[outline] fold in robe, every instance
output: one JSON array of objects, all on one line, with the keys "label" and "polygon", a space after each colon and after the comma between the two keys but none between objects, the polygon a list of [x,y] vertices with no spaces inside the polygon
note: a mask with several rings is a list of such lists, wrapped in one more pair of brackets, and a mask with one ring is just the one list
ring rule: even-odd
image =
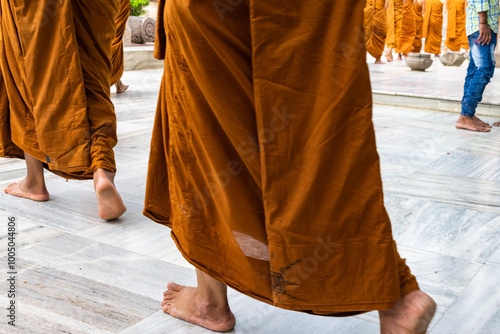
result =
[{"label": "fold in robe", "polygon": [[413,43],[415,38],[416,30],[415,16],[414,5],[413,0],[407,0],[403,8],[402,25],[400,38],[399,38],[395,52],[398,53],[402,53],[406,54],[410,53],[413,48]]},{"label": "fold in robe", "polygon": [[242,2],[229,7],[208,1],[169,0],[159,2],[157,45],[156,56],[165,58],[165,71],[161,86],[151,145],[144,215],[172,229],[172,236],[184,258],[207,274],[245,294],[282,308],[320,314],[344,315],[378,309],[388,309],[402,296],[418,288],[415,278],[398,254],[392,236],[389,218],[384,208],[379,160],[375,145],[370,84],[364,44],[352,38],[353,28],[362,33],[364,0],[319,1],[279,0]]},{"label": "fold in robe", "polygon": [[443,15],[443,3],[439,0],[426,0],[425,9],[422,38],[426,38],[424,50],[428,53],[435,54],[441,54],[442,35]]},{"label": "fold in robe", "polygon": [[462,48],[469,49],[468,40],[467,38],[465,24],[466,26],[466,19],[465,0],[447,0],[446,4],[448,12],[447,27],[447,31],[445,43],[446,47],[452,51],[460,51]]},{"label": "fold in robe", "polygon": [[384,51],[387,28],[387,21],[385,7],[385,0],[368,0],[364,12],[364,20],[365,42],[367,51],[376,59],[380,59]]},{"label": "fold in robe", "polygon": [[419,1],[414,7],[415,17],[415,39],[414,39],[412,52],[415,53],[420,53],[422,48],[422,39],[423,17],[422,6]]},{"label": "fold in robe", "polygon": [[386,45],[391,48],[395,48],[401,35],[402,24],[403,10],[403,0],[388,0],[389,2],[388,7],[386,11],[387,17],[387,30]]},{"label": "fold in robe", "polygon": [[126,26],[130,12],[130,0],[120,0],[120,5],[118,15],[116,18],[116,33],[115,37],[112,42],[112,54],[111,59],[112,63],[111,82],[111,86],[118,82],[123,74],[124,66],[124,61],[123,38]]},{"label": "fold in robe", "polygon": [[10,108],[1,107],[0,126],[1,135],[0,156],[23,158],[23,151],[44,162],[51,171],[66,178],[89,179],[97,168],[116,171],[112,147],[116,144],[116,119],[113,105],[110,99],[111,41],[115,34],[116,1],[77,0],[57,2],[49,0],[26,1],[16,0],[0,0],[1,18],[0,64]]}]

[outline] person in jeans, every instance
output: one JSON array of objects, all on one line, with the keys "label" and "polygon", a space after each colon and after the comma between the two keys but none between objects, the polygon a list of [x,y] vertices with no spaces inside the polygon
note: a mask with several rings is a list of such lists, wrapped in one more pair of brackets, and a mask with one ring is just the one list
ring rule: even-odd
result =
[{"label": "person in jeans", "polygon": [[461,115],[456,123],[456,128],[481,132],[489,132],[491,128],[489,124],[482,121],[474,115],[478,104],[481,100],[485,88],[493,76],[495,68],[495,63],[494,52],[497,42],[497,38],[499,19],[499,0],[469,0],[467,10],[466,29],[470,47],[470,61],[464,87],[464,95],[462,101]]}]

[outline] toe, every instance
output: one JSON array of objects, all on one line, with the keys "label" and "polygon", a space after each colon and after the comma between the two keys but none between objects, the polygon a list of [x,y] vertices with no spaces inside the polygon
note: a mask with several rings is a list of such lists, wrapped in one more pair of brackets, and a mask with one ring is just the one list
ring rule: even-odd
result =
[{"label": "toe", "polygon": [[172,282],[169,282],[167,285],[168,290],[167,291],[167,292],[172,291],[178,292],[181,291],[182,287],[182,286]]}]

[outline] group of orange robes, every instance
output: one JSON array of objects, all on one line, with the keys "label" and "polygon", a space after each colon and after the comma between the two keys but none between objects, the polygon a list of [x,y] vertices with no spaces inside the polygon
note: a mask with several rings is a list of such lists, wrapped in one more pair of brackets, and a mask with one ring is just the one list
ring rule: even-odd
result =
[{"label": "group of orange robes", "polygon": [[413,44],[415,39],[416,33],[416,22],[414,4],[413,0],[406,0],[403,7],[402,22],[401,34],[394,52],[398,53],[409,54],[413,49]]},{"label": "group of orange robes", "polygon": [[392,48],[396,48],[402,31],[403,18],[404,0],[387,0],[387,10],[386,8],[387,16],[387,34],[386,43],[387,47]]},{"label": "group of orange robes", "polygon": [[368,53],[378,60],[380,60],[384,50],[387,31],[387,20],[385,6],[385,0],[367,0],[366,6],[364,10],[364,17],[365,43]]},{"label": "group of orange robes", "polygon": [[366,52],[352,37],[352,31],[363,31],[363,11],[366,0],[279,0],[234,2],[234,6],[214,6],[212,1],[159,0],[155,57],[164,60],[165,70],[161,85],[151,145],[144,215],[171,228],[173,238],[184,257],[203,272],[247,295],[282,308],[324,315],[348,315],[364,311],[388,309],[403,296],[419,287],[416,280],[396,251],[389,218],[384,207],[379,157],[376,151],[372,114],[372,102]]},{"label": "group of orange robes", "polygon": [[415,18],[415,37],[413,42],[412,51],[410,52],[416,53],[420,53],[422,48],[422,40],[423,20],[423,16],[422,1],[424,0],[418,0],[414,6]]},{"label": "group of orange robes", "polygon": [[116,18],[116,33],[115,37],[112,42],[112,54],[111,59],[112,63],[111,82],[111,86],[118,82],[123,74],[124,66],[124,60],[123,37],[125,32],[126,26],[130,12],[130,0],[120,0],[120,5],[118,14]]},{"label": "group of orange robes", "polygon": [[442,36],[443,14],[443,4],[441,0],[426,0],[425,5],[425,9],[423,27],[422,37],[426,39],[424,48],[425,52],[437,55],[441,53]]},{"label": "group of orange robes", "polygon": [[118,1],[63,1],[41,0],[27,2],[19,0],[0,0],[1,19],[0,64],[3,81],[0,85],[0,134],[0,156],[23,158],[25,152],[43,162],[50,171],[67,178],[90,179],[96,169],[101,168],[112,172],[116,171],[113,148],[116,144],[116,118],[110,96],[111,56],[111,41],[115,35]]},{"label": "group of orange robes", "polygon": [[469,49],[468,39],[466,33],[466,0],[447,0],[446,4],[448,13],[447,28],[447,33],[446,37],[445,44],[448,49],[452,51],[460,51],[462,47],[465,49]]}]

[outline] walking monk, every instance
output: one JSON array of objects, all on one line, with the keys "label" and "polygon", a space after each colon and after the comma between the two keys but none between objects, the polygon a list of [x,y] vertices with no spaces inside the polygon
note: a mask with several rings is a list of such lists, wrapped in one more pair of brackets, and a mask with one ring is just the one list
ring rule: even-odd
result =
[{"label": "walking monk", "polygon": [[412,52],[415,53],[420,53],[422,48],[422,41],[423,19],[423,8],[422,6],[425,1],[424,0],[420,0],[415,2],[414,10],[415,14],[415,39],[414,39]]},{"label": "walking monk", "polygon": [[468,39],[466,32],[466,0],[446,0],[446,6],[448,14],[447,25],[447,33],[445,43],[446,48],[451,51],[460,51],[462,47],[467,50],[469,49]]},{"label": "walking monk", "polygon": [[62,177],[74,179],[93,179],[100,215],[104,219],[118,218],[126,209],[114,185],[114,177],[116,170],[113,149],[117,141],[116,132],[116,118],[110,96],[111,52],[111,41],[115,34],[116,1],[62,1],[42,0],[34,1],[0,0],[1,20],[0,65],[4,82],[0,86],[3,103],[0,109],[0,156],[15,158],[25,158],[27,166],[27,177],[21,181],[8,186],[4,191],[12,195],[43,202],[50,198],[45,184],[43,167]]},{"label": "walking monk", "polygon": [[115,37],[112,42],[112,54],[111,58],[112,64],[111,85],[115,85],[117,93],[123,93],[130,86],[122,84],[121,77],[123,75],[124,65],[124,61],[123,38],[126,26],[130,12],[130,0],[120,0],[120,5],[118,15],[116,19],[116,33]]},{"label": "walking monk", "polygon": [[426,0],[424,11],[424,16],[423,31],[422,36],[426,39],[424,48],[425,52],[433,54],[437,57],[439,57],[441,53],[442,35],[443,13],[443,4],[441,0]]},{"label": "walking monk", "polygon": [[415,11],[414,9],[416,0],[404,0],[402,24],[401,34],[396,48],[396,53],[401,54],[406,58],[413,48],[413,43],[415,39],[416,33],[416,26]]},{"label": "walking monk", "polygon": [[392,50],[396,47],[398,42],[401,35],[403,12],[403,0],[387,0],[386,4],[387,22],[387,35],[386,40],[387,50],[385,54],[388,62],[392,62],[393,60]]},{"label": "walking monk", "polygon": [[379,309],[382,333],[424,333],[436,309],[433,300],[419,289],[415,278],[398,254],[392,237],[390,221],[384,207],[379,164],[372,121],[371,94],[365,47],[352,38],[352,31],[362,31],[365,0],[311,1],[293,0],[243,1],[231,8],[214,6],[212,1],[163,1],[159,2],[156,57],[166,59],[152,139],[145,203],[145,216],[172,229],[172,236],[185,258],[197,268],[198,287],[189,287],[168,283],[162,304],[163,310],[173,316],[215,331],[230,331],[236,324],[228,304],[226,286],[230,286],[244,294],[281,308],[321,315],[345,316]]},{"label": "walking monk", "polygon": [[387,30],[387,21],[385,7],[386,0],[368,0],[364,12],[365,45],[368,52],[376,59],[374,64],[384,64],[381,59],[384,49]]}]

